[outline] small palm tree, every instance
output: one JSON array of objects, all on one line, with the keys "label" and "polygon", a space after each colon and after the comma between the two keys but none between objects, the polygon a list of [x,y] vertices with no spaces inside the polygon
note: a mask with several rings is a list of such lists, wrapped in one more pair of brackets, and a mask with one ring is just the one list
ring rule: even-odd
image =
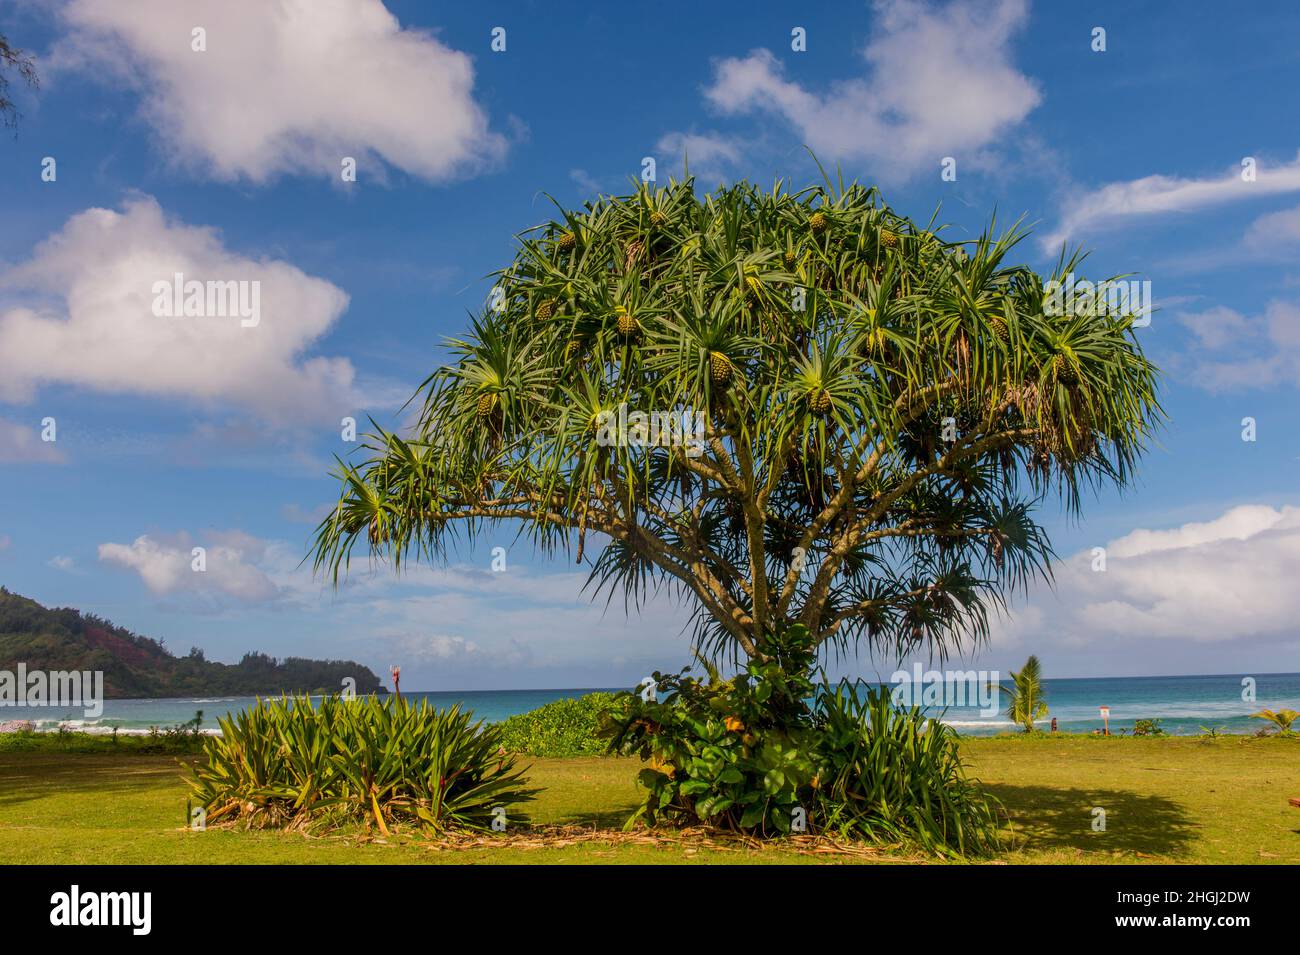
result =
[{"label": "small palm tree", "polygon": [[1274,711],[1265,709],[1251,715],[1251,717],[1269,721],[1277,727],[1280,734],[1288,736],[1293,735],[1292,725],[1300,716],[1300,712],[1289,709]]},{"label": "small palm tree", "polygon": [[1008,714],[1013,721],[1023,726],[1026,733],[1033,733],[1035,721],[1046,716],[1049,711],[1041,681],[1041,667],[1038,657],[1031,655],[1019,672],[1011,672],[1012,685],[1008,686],[999,683],[993,685],[1008,695]]}]

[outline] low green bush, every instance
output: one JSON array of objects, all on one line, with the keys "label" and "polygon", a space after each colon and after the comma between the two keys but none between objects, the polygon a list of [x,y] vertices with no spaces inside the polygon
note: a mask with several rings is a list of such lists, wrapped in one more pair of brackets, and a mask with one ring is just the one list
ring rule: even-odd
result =
[{"label": "low green bush", "polygon": [[762,643],[763,661],[751,661],[743,673],[725,681],[707,664],[708,680],[655,673],[660,696],[652,701],[625,693],[624,708],[613,710],[604,730],[612,752],[639,756],[651,764],[638,775],[646,794],[629,823],[698,823],[760,835],[821,831],[878,843],[909,843],[941,855],[981,854],[996,848],[998,825],[995,802],[965,775],[954,730],[924,717],[919,709],[895,709],[887,692],[843,683],[833,689],[810,681],[813,648],[806,629],[794,626],[783,637]]},{"label": "low green bush", "polygon": [[204,738],[199,734],[195,725],[191,723],[163,729],[153,728],[146,734],[123,734],[117,733],[95,734],[62,728],[49,732],[37,732],[29,730],[0,734],[0,752],[27,752],[83,754],[137,754],[141,755],[194,754],[202,751]]},{"label": "low green bush", "polygon": [[988,854],[997,848],[997,803],[966,776],[955,729],[937,720],[929,720],[918,707],[903,708],[893,705],[888,690],[843,682],[836,687],[819,690],[817,701],[818,744],[822,762],[817,798],[820,826],[841,835],[879,842],[909,842],[940,855]]},{"label": "low green bush", "polygon": [[597,692],[578,697],[553,701],[531,711],[509,717],[499,724],[503,744],[508,751],[529,756],[562,758],[601,755],[606,752],[606,742],[598,736],[602,720],[617,702],[617,696],[611,693]]},{"label": "low green bush", "polygon": [[767,663],[750,662],[746,672],[726,681],[709,665],[707,681],[687,676],[688,668],[675,675],[654,674],[658,695],[649,701],[634,693],[625,695],[624,709],[613,712],[605,728],[612,752],[639,756],[650,764],[637,777],[647,791],[642,804],[627,823],[704,822],[721,828],[767,834],[789,833],[796,822],[796,809],[809,809],[818,766],[811,714],[805,701],[814,691],[797,647],[773,644],[766,648],[773,658]]},{"label": "low green bush", "polygon": [[1140,719],[1136,720],[1133,730],[1133,736],[1147,736],[1158,737],[1168,735],[1161,725],[1162,720],[1157,718],[1155,719]]},{"label": "low green bush", "polygon": [[514,806],[532,800],[537,791],[523,788],[523,772],[503,745],[499,728],[474,721],[458,708],[435,710],[424,700],[412,705],[403,699],[367,697],[349,700],[328,696],[316,707],[308,697],[260,700],[254,708],[220,719],[222,736],[205,739],[204,760],[192,766],[190,784],[209,824],[232,821],[251,827],[328,828],[359,823],[388,835],[394,827],[409,826],[438,833],[456,829],[487,830],[497,821],[525,822],[524,816],[510,813]]}]

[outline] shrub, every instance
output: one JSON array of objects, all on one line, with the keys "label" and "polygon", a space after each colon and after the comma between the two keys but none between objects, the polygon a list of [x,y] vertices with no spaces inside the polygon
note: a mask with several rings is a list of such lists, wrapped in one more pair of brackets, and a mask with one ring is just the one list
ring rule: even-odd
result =
[{"label": "shrub", "polygon": [[256,707],[219,720],[223,736],[205,740],[204,760],[192,767],[191,786],[210,823],[236,820],[251,827],[319,828],[361,823],[390,835],[390,827],[408,825],[439,833],[456,828],[483,830],[511,806],[531,800],[536,791],[522,788],[523,772],[502,746],[500,729],[475,721],[458,707],[436,711],[425,700],[413,705],[402,699],[367,697],[350,701],[328,696],[316,708],[308,697],[259,700]]},{"label": "shrub", "polygon": [[1133,736],[1146,736],[1159,737],[1168,735],[1161,725],[1162,719],[1140,719],[1135,721],[1133,732]]},{"label": "shrub", "polygon": [[511,716],[499,724],[504,747],[510,752],[540,757],[566,757],[601,755],[606,751],[606,744],[598,735],[601,721],[616,703],[615,693],[596,692],[576,698],[556,700],[528,712]]},{"label": "shrub", "polygon": [[637,777],[647,791],[642,804],[628,822],[629,827],[640,821],[706,822],[721,828],[770,834],[791,832],[795,809],[808,807],[806,799],[816,773],[811,713],[806,702],[814,688],[805,675],[812,656],[806,631],[801,628],[782,642],[766,641],[767,662],[750,661],[744,673],[725,681],[708,664],[708,681],[687,677],[688,668],[675,675],[653,674],[662,697],[650,701],[628,693],[625,710],[613,713],[606,729],[612,753],[637,754],[652,764]]},{"label": "shrub", "polygon": [[827,830],[876,842],[893,841],[911,842],[940,855],[982,854],[996,849],[998,824],[995,800],[985,795],[976,783],[966,777],[958,746],[958,735],[950,726],[924,716],[919,708],[904,709],[893,706],[888,692],[875,686],[864,691],[846,681],[833,689],[823,689],[818,695],[819,741],[823,766],[817,796],[819,826]]},{"label": "shrub", "polygon": [[93,734],[78,731],[48,732],[24,731],[0,734],[0,752],[29,752],[83,754],[180,755],[200,753],[203,746],[203,738],[192,733],[173,728],[163,731],[141,735]]},{"label": "shrub", "polygon": [[710,667],[707,682],[685,676],[654,674],[663,698],[651,701],[626,693],[626,710],[613,712],[606,729],[612,752],[638,755],[651,764],[638,775],[646,796],[628,823],[704,823],[721,828],[763,835],[786,834],[799,827],[877,842],[908,842],[945,855],[984,852],[996,846],[997,820],[993,804],[964,773],[954,730],[922,716],[919,709],[896,710],[883,690],[862,694],[846,682],[833,689],[815,686],[805,677],[812,652],[806,629],[797,626],[764,647],[766,662],[750,662],[744,673],[725,681]]},{"label": "shrub", "polygon": [[1291,736],[1295,735],[1292,727],[1296,720],[1300,718],[1300,712],[1289,709],[1276,710],[1264,709],[1259,712],[1251,714],[1251,718],[1265,720],[1272,723],[1277,729],[1280,736]]}]

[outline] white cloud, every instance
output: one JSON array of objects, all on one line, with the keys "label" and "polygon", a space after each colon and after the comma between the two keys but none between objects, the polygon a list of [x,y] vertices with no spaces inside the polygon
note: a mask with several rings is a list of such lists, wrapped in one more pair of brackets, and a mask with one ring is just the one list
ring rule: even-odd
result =
[{"label": "white cloud", "polygon": [[593,198],[604,191],[597,180],[585,170],[580,168],[570,169],[569,176],[570,180],[584,193],[589,197]]},{"label": "white cloud", "polygon": [[315,526],[333,511],[334,505],[327,503],[319,504],[309,509],[296,502],[291,502],[282,506],[280,510],[281,517],[288,522]]},{"label": "white cloud", "polygon": [[680,163],[688,163],[690,172],[700,181],[707,183],[725,180],[740,160],[742,147],[739,141],[714,133],[694,133],[670,132],[661,137],[656,145],[656,151],[670,161],[671,169],[675,171]]},{"label": "white cloud", "polygon": [[1039,646],[1047,636],[1068,645],[1103,646],[1119,640],[1133,652],[1143,640],[1217,643],[1263,639],[1294,639],[1296,622],[1300,617],[1300,592],[1294,584],[1300,573],[1300,507],[1236,506],[1211,521],[1188,523],[1170,530],[1138,530],[1106,544],[1106,571],[1095,572],[1090,548],[1070,557],[1057,566],[1054,593],[1037,592],[1027,608],[1000,623],[997,643],[1031,642]]},{"label": "white cloud", "polygon": [[1178,321],[1193,332],[1200,349],[1189,357],[1183,356],[1186,363],[1185,378],[1209,392],[1219,392],[1300,384],[1300,304],[1273,299],[1266,305],[1262,315],[1252,318],[1230,308],[1220,306],[1197,313],[1177,314]]},{"label": "white cloud", "polygon": [[[344,358],[304,357],[303,353],[334,324],[347,305],[348,295],[329,282],[309,276],[285,261],[249,258],[227,250],[214,230],[169,220],[152,197],[134,197],[120,211],[92,208],[73,216],[60,231],[38,246],[32,259],[0,276],[0,347],[0,401],[27,401],[41,384],[69,384],[107,393],[178,397],[204,402],[231,402],[266,420],[305,419],[352,406],[353,366]],[[238,317],[171,318],[154,315],[154,282],[171,281],[177,272],[187,280],[260,282],[260,322],[247,328]]]},{"label": "white cloud", "polygon": [[1300,242],[1300,205],[1293,208],[1267,214],[1259,217],[1248,227],[1243,238],[1243,243],[1247,249],[1257,253],[1270,253],[1281,250],[1283,254],[1294,255],[1294,248],[1277,249],[1278,246],[1293,246]]},{"label": "white cloud", "polygon": [[1216,306],[1197,313],[1182,313],[1177,316],[1179,321],[1193,333],[1201,347],[1215,350],[1228,347],[1252,335],[1250,325],[1246,317],[1239,312],[1225,306]]},{"label": "white cloud", "polygon": [[[338,592],[301,562],[303,543],[261,539],[236,529],[200,533],[144,534],[129,543],[105,542],[97,548],[100,562],[135,573],[164,607],[192,612],[238,612],[243,619],[259,620],[265,612],[310,636],[299,652],[320,654],[310,648],[327,642],[332,652],[372,662],[383,673],[390,664],[403,665],[403,684],[411,688],[522,685],[564,686],[607,685],[611,678],[629,686],[654,669],[670,669],[689,661],[688,639],[680,632],[686,615],[676,601],[652,599],[642,611],[625,618],[619,600],[606,614],[604,601],[584,592],[585,570],[536,571],[508,556],[507,570],[496,573],[484,565],[408,565],[400,575],[380,561],[369,567],[362,555]],[[206,548],[206,572],[192,570],[192,547]]]},{"label": "white cloud", "polygon": [[[271,577],[270,569],[284,566],[290,559],[285,546],[259,539],[240,531],[213,531],[195,538],[185,532],[159,537],[140,535],[131,544],[105,543],[98,546],[99,560],[136,572],[150,592],[159,596],[187,596],[209,604],[225,603],[231,600],[244,603],[264,603],[276,601],[287,595],[287,589]],[[195,547],[203,547],[204,570],[195,570]]]},{"label": "white cloud", "polygon": [[477,644],[462,637],[438,634],[432,635],[387,630],[381,627],[373,635],[382,642],[392,658],[403,661],[402,666],[409,671],[413,666],[456,663],[463,665],[499,665],[500,661],[485,653]]},{"label": "white cloud", "polygon": [[1256,167],[1256,180],[1248,182],[1242,179],[1242,166],[1233,166],[1218,177],[1195,179],[1153,175],[1129,181],[1112,183],[1070,198],[1062,207],[1060,226],[1042,239],[1043,248],[1052,250],[1067,242],[1074,243],[1082,241],[1084,232],[1112,228],[1130,219],[1181,213],[1268,196],[1300,191],[1300,154],[1294,162],[1275,166],[1261,163]]},{"label": "white cloud", "polygon": [[[58,450],[54,442],[46,442],[41,440],[38,428],[0,418],[0,463],[10,464],[19,463],[59,463],[65,460],[65,456]],[[0,336],[0,375],[4,372],[5,366],[3,354],[3,338]],[[3,396],[3,383],[0,383],[0,396]]]},{"label": "white cloud", "polygon": [[940,7],[908,0],[884,0],[873,5],[876,21],[873,37],[863,51],[868,75],[843,80],[817,92],[786,78],[783,65],[770,51],[758,50],[743,58],[727,58],[718,63],[705,97],[724,114],[773,113],[791,123],[807,145],[823,158],[872,161],[886,177],[902,179],[937,167],[945,155],[976,162],[1007,130],[1021,122],[1042,100],[1036,84],[1011,64],[1010,41],[1027,20],[1026,0],[1004,0],[992,6],[959,1]]},{"label": "white cloud", "polygon": [[[365,634],[365,642],[378,641],[384,655],[380,662],[402,664],[405,687],[501,686],[503,680],[520,685],[549,686],[607,685],[610,680],[631,685],[654,669],[673,669],[690,661],[689,638],[681,631],[687,616],[684,603],[664,596],[650,599],[640,612],[625,616],[620,597],[606,610],[605,600],[582,590],[588,575],[585,570],[536,570],[508,556],[507,570],[496,573],[484,565],[459,564],[443,567],[408,565],[399,577],[386,565],[377,565],[372,572],[360,572],[361,562],[329,606],[330,626]],[[352,653],[377,655],[374,646],[360,647]]]},{"label": "white cloud", "polygon": [[[69,32],[55,52],[55,64],[93,71],[97,80],[113,78],[142,90],[143,116],[154,128],[170,156],[217,179],[264,182],[284,173],[304,173],[340,179],[341,158],[357,158],[359,181],[382,172],[383,162],[429,181],[445,180],[501,158],[506,141],[489,129],[487,118],[473,97],[474,72],[471,58],[423,31],[404,28],[379,0],[135,0],[72,0],[62,10]],[[206,30],[206,51],[192,50],[192,29]]]},{"label": "white cloud", "polygon": [[67,572],[74,570],[75,564],[73,558],[61,554],[50,559],[47,563],[52,568]]}]

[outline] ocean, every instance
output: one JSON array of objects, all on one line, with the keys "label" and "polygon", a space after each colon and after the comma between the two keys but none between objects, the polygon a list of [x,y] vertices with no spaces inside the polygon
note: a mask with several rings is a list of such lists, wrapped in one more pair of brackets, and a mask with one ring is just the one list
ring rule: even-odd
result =
[{"label": "ocean", "polygon": [[[1228,734],[1252,734],[1268,724],[1249,715],[1262,709],[1300,709],[1300,673],[1275,674],[1056,679],[1043,681],[1050,715],[1040,724],[1045,730],[1054,716],[1061,732],[1090,732],[1103,726],[1098,707],[1109,706],[1111,733],[1131,732],[1137,719],[1159,719],[1162,730],[1175,735],[1196,735],[1211,727]],[[110,732],[143,733],[154,727],[165,728],[189,721],[202,710],[204,730],[214,731],[218,717],[253,706],[254,697],[195,698],[104,701],[104,713],[97,719],[87,719],[79,709],[0,706],[0,721],[31,720],[42,730],[56,730],[61,723],[71,729],[102,733]],[[577,697],[591,692],[627,688],[570,688],[532,690],[403,692],[410,699],[427,699],[437,708],[459,704],[487,722],[496,722],[558,699]],[[929,712],[966,735],[988,735],[1016,730],[1003,710],[986,717],[976,705],[943,709],[930,708]],[[1255,700],[1244,699],[1244,680],[1254,680]]]}]

